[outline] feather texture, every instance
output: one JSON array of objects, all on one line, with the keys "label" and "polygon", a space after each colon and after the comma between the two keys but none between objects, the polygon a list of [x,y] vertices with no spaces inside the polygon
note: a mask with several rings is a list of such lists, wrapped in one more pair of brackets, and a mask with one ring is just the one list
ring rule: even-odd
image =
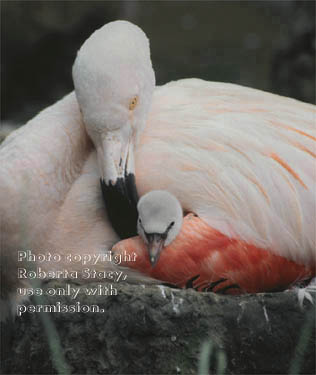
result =
[{"label": "feather texture", "polygon": [[315,266],[307,266],[299,264],[284,257],[275,254],[268,249],[260,248],[238,239],[232,239],[213,229],[199,218],[189,214],[184,219],[182,229],[177,238],[161,252],[160,258],[155,267],[151,266],[145,245],[139,236],[122,241],[115,245],[112,250],[116,254],[121,254],[123,261],[122,265],[133,268],[149,276],[183,287],[192,287],[201,291],[206,290],[216,292],[235,294],[283,290],[300,281],[308,280],[315,275]]},{"label": "feather texture", "polygon": [[316,209],[315,191],[316,187],[316,142],[315,107],[295,100],[248,88],[231,84],[208,82],[196,79],[187,79],[170,83],[156,89],[147,126],[137,149],[136,160],[137,184],[141,195],[153,189],[168,190],[178,198],[186,211],[195,213],[212,227],[230,238],[236,238],[262,248],[268,248],[275,254],[306,265],[316,261],[315,227]]}]

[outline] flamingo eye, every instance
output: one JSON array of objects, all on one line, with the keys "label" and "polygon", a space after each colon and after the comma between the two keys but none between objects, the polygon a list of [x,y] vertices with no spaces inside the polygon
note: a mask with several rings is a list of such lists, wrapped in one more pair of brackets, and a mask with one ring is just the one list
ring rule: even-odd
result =
[{"label": "flamingo eye", "polygon": [[175,222],[174,221],[170,223],[169,226],[167,230],[169,230],[174,226]]},{"label": "flamingo eye", "polygon": [[129,109],[130,111],[134,110],[138,103],[138,97],[137,95],[135,96],[130,100],[129,105]]},{"label": "flamingo eye", "polygon": [[173,222],[171,222],[164,233],[163,234],[165,239],[167,237],[168,233],[174,225],[175,224],[174,220]]}]

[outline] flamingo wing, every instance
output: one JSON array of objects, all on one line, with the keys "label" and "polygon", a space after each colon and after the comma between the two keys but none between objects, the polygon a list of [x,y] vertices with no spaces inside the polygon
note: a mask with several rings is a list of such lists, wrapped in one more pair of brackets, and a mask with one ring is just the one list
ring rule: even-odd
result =
[{"label": "flamingo wing", "polygon": [[260,248],[240,240],[232,239],[212,228],[199,218],[189,214],[184,219],[182,230],[174,242],[163,250],[156,266],[152,267],[149,261],[146,247],[140,237],[136,237],[119,242],[113,248],[113,252],[122,256],[122,265],[133,268],[151,277],[182,287],[191,287],[201,291],[211,291],[221,293],[236,294],[283,290],[300,281],[305,281],[315,276],[315,267],[299,264],[284,257],[275,254],[267,249]]},{"label": "flamingo wing", "polygon": [[185,211],[194,212],[211,227],[230,238],[244,241],[250,245],[270,250],[275,254],[306,265],[316,260],[315,227],[316,208],[315,199],[316,173],[315,163],[316,145],[315,106],[246,87],[223,83],[208,82],[196,79],[187,79],[167,84],[156,89],[146,129],[140,141],[136,157],[136,169],[137,185],[140,195],[154,189],[168,190],[179,199]]}]

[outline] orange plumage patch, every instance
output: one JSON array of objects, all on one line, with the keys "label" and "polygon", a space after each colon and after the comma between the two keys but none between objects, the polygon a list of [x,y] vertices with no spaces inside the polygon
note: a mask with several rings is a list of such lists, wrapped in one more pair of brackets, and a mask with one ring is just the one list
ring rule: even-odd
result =
[{"label": "orange plumage patch", "polygon": [[231,239],[209,226],[199,218],[189,214],[184,219],[182,230],[174,242],[163,250],[156,266],[152,268],[149,261],[146,247],[140,237],[135,237],[119,242],[113,249],[114,253],[127,254],[136,253],[136,262],[122,262],[123,266],[134,268],[151,277],[183,287],[191,286],[201,291],[208,290],[232,294],[250,293],[283,290],[298,282],[315,276],[315,266],[308,266],[300,264],[275,254],[269,249],[259,248],[253,245],[237,239]]}]

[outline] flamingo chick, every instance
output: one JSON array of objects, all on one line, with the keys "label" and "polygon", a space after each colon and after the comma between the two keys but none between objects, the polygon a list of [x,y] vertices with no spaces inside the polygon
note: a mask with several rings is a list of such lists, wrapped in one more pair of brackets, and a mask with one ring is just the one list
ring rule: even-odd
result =
[{"label": "flamingo chick", "polygon": [[185,216],[183,221],[181,205],[175,197],[166,191],[151,191],[141,198],[138,205],[139,216],[138,223],[139,236],[120,242],[113,247],[112,251],[117,254],[136,254],[135,261],[130,262],[126,261],[123,265],[131,267],[149,276],[183,287],[193,287],[199,290],[208,290],[233,294],[283,290],[300,281],[310,280],[315,274],[315,266],[312,261],[308,264],[295,262],[277,254],[271,249],[261,248],[252,244],[236,238],[230,238],[206,224],[203,220],[191,213]]},{"label": "flamingo chick", "polygon": [[173,195],[166,191],[158,191],[152,191],[142,196],[137,206],[139,215],[137,223],[138,232],[148,247],[149,260],[152,266],[154,267],[159,258],[162,248],[169,245],[176,237],[180,231],[181,228],[183,215],[181,206],[178,200]]}]

